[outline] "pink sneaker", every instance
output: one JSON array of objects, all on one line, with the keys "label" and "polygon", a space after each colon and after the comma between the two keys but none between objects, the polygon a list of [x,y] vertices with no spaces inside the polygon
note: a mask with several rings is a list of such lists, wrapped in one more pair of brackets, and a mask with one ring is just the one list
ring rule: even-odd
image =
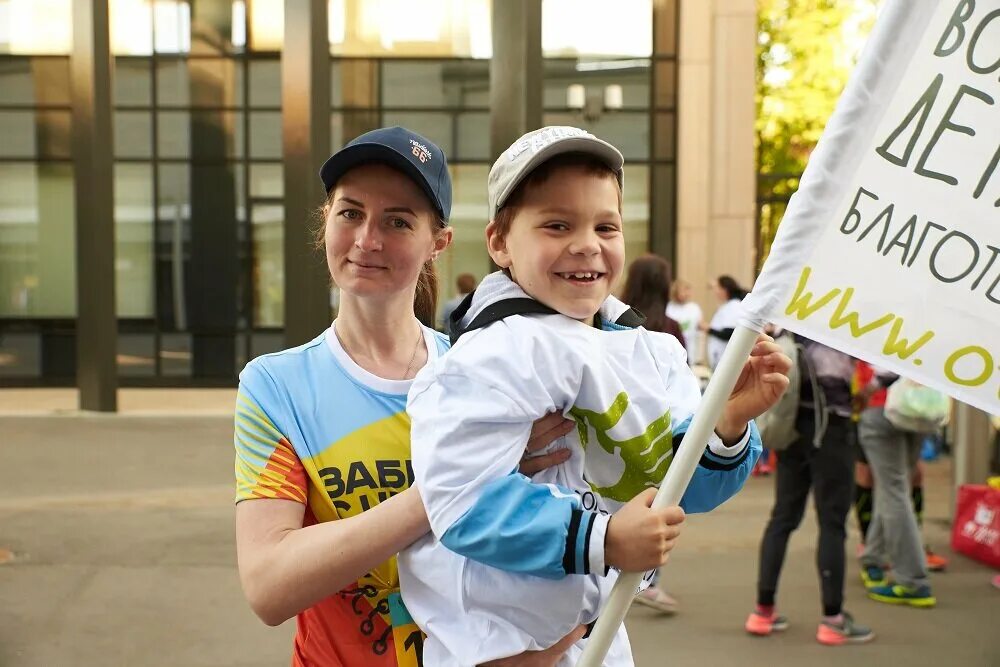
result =
[{"label": "pink sneaker", "polygon": [[997,588],[1000,589],[1000,575],[997,575],[993,577],[992,581],[992,585]]},{"label": "pink sneaker", "polygon": [[777,614],[766,616],[755,610],[748,617],[745,623],[745,629],[748,633],[759,636],[768,636],[773,632],[786,630],[788,626],[788,622],[785,617]]}]

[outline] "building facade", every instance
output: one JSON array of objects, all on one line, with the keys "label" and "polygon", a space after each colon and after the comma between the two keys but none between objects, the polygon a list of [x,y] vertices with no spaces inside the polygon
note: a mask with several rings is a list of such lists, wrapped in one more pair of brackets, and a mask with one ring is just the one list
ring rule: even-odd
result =
[{"label": "building facade", "polygon": [[[753,110],[755,11],[753,0],[485,0],[412,2],[405,0],[288,0],[294,16],[285,16],[286,0],[105,0],[109,12],[111,156],[114,238],[107,252],[114,274],[114,382],[124,385],[231,385],[248,359],[289,345],[296,291],[285,280],[309,280],[288,269],[287,242],[304,245],[323,195],[286,192],[292,167],[305,159],[312,174],[327,155],[362,132],[385,125],[405,125],[437,142],[449,156],[454,186],[454,244],[438,264],[442,301],[454,295],[454,277],[466,271],[482,278],[490,269],[484,243],[487,174],[500,137],[521,128],[511,122],[512,109],[527,112],[520,124],[568,124],[584,128],[620,147],[626,158],[624,213],[628,259],[651,250],[674,261],[675,273],[692,281],[705,301],[707,280],[720,272],[751,279],[755,241],[754,208]],[[0,386],[73,385],[86,347],[78,336],[81,279],[77,235],[89,233],[77,218],[74,191],[81,156],[74,153],[73,34],[72,0],[0,0]],[[299,96],[319,101],[328,145],[302,157],[282,113],[298,113]],[[323,287],[324,299],[309,306],[325,322],[336,309],[336,290]],[[310,68],[294,27],[305,41],[322,39],[322,61]],[[496,88],[506,73],[520,74],[526,91]],[[323,256],[312,253],[312,273],[322,275]],[[327,30],[309,30],[309,18],[323,17]],[[298,72],[323,72],[322,86]]]}]

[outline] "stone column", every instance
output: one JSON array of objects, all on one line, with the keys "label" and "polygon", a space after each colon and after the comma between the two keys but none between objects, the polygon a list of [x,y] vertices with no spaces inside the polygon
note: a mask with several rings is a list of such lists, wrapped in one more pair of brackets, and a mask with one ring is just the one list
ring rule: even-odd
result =
[{"label": "stone column", "polygon": [[682,0],[679,56],[678,207],[677,275],[692,282],[696,299],[710,316],[717,306],[707,284],[719,274],[729,274],[749,288],[754,277],[754,261],[757,238],[755,218],[755,155],[754,151],[756,6],[754,0]]}]

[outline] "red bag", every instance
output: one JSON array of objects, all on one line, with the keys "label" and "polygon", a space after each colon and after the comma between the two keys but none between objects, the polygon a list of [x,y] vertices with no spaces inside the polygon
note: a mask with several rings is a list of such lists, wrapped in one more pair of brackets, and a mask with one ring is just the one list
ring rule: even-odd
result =
[{"label": "red bag", "polygon": [[1000,492],[986,485],[962,485],[959,489],[951,540],[952,549],[1000,570]]}]

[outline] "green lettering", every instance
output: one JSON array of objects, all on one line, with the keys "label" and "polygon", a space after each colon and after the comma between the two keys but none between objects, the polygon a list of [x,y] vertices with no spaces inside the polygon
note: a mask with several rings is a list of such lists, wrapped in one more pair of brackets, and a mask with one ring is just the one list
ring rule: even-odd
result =
[{"label": "green lettering", "polygon": [[[987,381],[992,374],[994,363],[992,355],[986,349],[976,345],[970,345],[954,351],[946,360],[944,370],[946,377],[952,382],[962,386],[973,387],[981,385]],[[983,365],[983,369],[979,375],[972,378],[960,378],[956,373],[954,367],[962,358],[973,354],[979,356]]]},{"label": "green lettering", "polygon": [[811,267],[803,267],[795,292],[785,310],[785,314],[803,320],[822,308],[839,295],[841,291],[839,288],[834,288],[814,303],[810,303],[813,298],[813,293],[805,291],[811,272]]},{"label": "green lettering", "polygon": [[860,324],[859,314],[855,311],[845,313],[848,307],[854,292],[854,288],[847,288],[844,292],[837,307],[829,320],[829,327],[835,330],[848,323],[852,337],[857,338],[888,323],[894,319],[895,315],[891,313],[885,315],[865,325]]},{"label": "green lettering", "polygon": [[883,348],[883,353],[887,355],[896,355],[905,360],[934,337],[934,332],[927,331],[923,334],[910,346],[909,339],[900,337],[901,330],[905,321],[901,318],[897,318],[890,331]]}]

